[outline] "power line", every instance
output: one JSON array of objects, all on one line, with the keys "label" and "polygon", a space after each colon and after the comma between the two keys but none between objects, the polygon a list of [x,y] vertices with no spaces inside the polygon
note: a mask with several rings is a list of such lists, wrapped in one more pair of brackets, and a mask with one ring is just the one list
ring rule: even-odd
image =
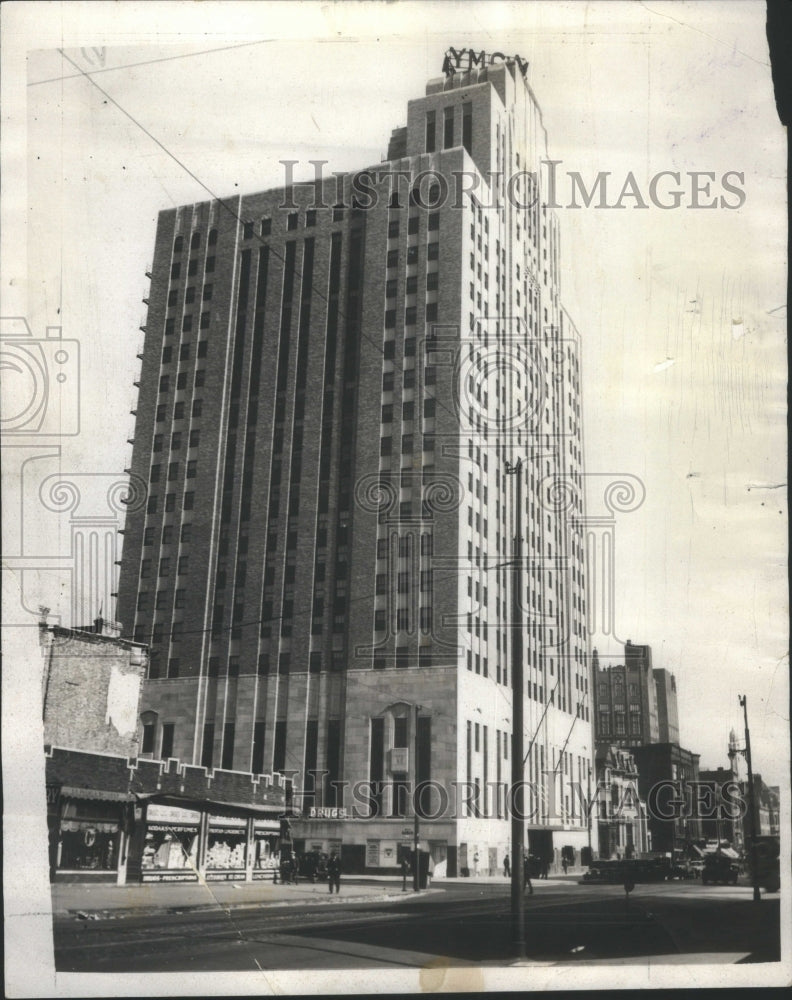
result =
[{"label": "power line", "polygon": [[[276,39],[260,39],[260,40],[193,52],[181,53],[182,54],[114,66],[103,67],[95,70],[85,71],[78,67],[78,73],[64,75],[28,82],[28,87],[78,78],[82,76],[92,76],[102,73],[118,71],[188,58],[219,52],[235,50],[256,45],[272,43]],[[62,50],[58,50],[63,55]]]}]

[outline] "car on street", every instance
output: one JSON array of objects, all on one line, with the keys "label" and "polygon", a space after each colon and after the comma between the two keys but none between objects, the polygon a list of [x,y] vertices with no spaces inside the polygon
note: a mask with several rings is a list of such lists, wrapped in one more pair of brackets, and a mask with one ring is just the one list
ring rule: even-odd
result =
[{"label": "car on street", "polygon": [[721,883],[735,885],[739,875],[739,866],[732,858],[718,853],[712,853],[705,858],[701,876],[701,880],[704,885]]}]

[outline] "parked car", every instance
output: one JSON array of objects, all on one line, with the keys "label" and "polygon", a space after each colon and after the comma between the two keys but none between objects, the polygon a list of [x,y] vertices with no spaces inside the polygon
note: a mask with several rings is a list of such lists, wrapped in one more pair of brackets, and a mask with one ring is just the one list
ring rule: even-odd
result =
[{"label": "parked car", "polygon": [[780,837],[772,835],[763,835],[756,838],[756,850],[757,880],[759,885],[767,892],[778,892],[780,888]]},{"label": "parked car", "polygon": [[712,853],[705,858],[701,876],[702,884],[720,883],[736,885],[739,873],[739,866],[734,860],[722,854]]}]

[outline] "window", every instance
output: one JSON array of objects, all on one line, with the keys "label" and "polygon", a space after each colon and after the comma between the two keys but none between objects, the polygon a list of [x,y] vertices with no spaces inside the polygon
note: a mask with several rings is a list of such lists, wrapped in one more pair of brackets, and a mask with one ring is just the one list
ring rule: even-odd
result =
[{"label": "window", "polygon": [[253,237],[254,233],[254,229],[253,222],[245,222],[243,225],[243,239],[249,239]]},{"label": "window", "polygon": [[206,723],[204,726],[203,735],[201,761],[201,765],[206,768],[211,768],[213,760],[214,740],[214,723]]},{"label": "window", "polygon": [[197,460],[191,460],[187,462],[186,478],[195,478],[197,470]]},{"label": "window", "polygon": [[282,772],[285,768],[286,760],[286,720],[279,720],[275,724],[273,764],[273,770]]},{"label": "window", "polygon": [[395,328],[396,324],[396,309],[392,309],[385,312],[385,319],[384,324],[386,329],[391,329]]},{"label": "window", "polygon": [[395,279],[389,279],[386,283],[386,297],[391,298],[395,297],[397,293],[397,283]]},{"label": "window", "polygon": [[454,109],[452,105],[444,109],[444,124],[443,147],[445,149],[451,148],[454,143]]},{"label": "window", "polygon": [[174,254],[181,253],[183,248],[183,237],[180,235],[175,237],[173,249]]},{"label": "window", "polygon": [[203,330],[208,329],[210,325],[210,312],[206,311],[201,313],[200,320],[200,329]]},{"label": "window", "polygon": [[191,241],[190,246],[191,250],[197,249],[200,247],[201,237],[200,231],[195,231],[191,237]]},{"label": "window", "polygon": [[426,307],[426,319],[429,321],[436,321],[438,317],[438,306],[436,302],[432,303],[428,303]]},{"label": "window", "polygon": [[183,317],[182,328],[182,332],[190,332],[192,329],[192,315],[188,314]]},{"label": "window", "polygon": [[433,271],[428,273],[426,279],[426,285],[427,291],[432,291],[438,289],[438,280],[439,276],[437,271]]},{"label": "window", "polygon": [[435,152],[435,139],[436,117],[435,111],[429,111],[426,115],[426,152]]},{"label": "window", "polygon": [[186,289],[185,298],[185,303],[190,304],[194,302],[195,296],[195,286],[190,286]]},{"label": "window", "polygon": [[162,577],[168,576],[170,571],[170,557],[165,557],[160,559],[159,568],[159,576]]},{"label": "window", "polygon": [[295,212],[288,214],[287,219],[287,229],[290,231],[296,230],[298,225],[298,217],[299,213]]},{"label": "window", "polygon": [[213,285],[210,283],[203,286],[202,299],[205,301],[209,301],[212,299],[213,291]]},{"label": "window", "polygon": [[193,276],[197,274],[198,265],[198,261],[195,257],[189,260],[188,267],[188,276]]},{"label": "window", "polygon": [[398,266],[398,250],[391,250],[387,252],[386,265],[389,269]]},{"label": "window", "polygon": [[215,256],[209,256],[206,260],[206,264],[205,269],[207,273],[212,273],[215,269]]},{"label": "window", "polygon": [[197,357],[200,359],[206,358],[208,349],[208,340],[202,340],[198,342]]},{"label": "window", "polygon": [[180,276],[181,269],[181,265],[178,261],[172,264],[171,271],[171,280],[178,280]]},{"label": "window", "polygon": [[462,106],[462,144],[468,153],[472,153],[472,102],[465,102]]},{"label": "window", "polygon": [[141,749],[141,753],[146,754],[153,754],[154,750],[155,734],[156,727],[154,723],[147,723],[143,725],[143,735]]},{"label": "window", "polygon": [[407,252],[407,264],[415,264],[418,259],[418,246],[409,246]]},{"label": "window", "polygon": [[260,232],[261,236],[270,236],[272,229],[272,222],[271,218],[262,218],[261,223]]},{"label": "window", "polygon": [[192,417],[200,417],[202,413],[202,400],[198,399],[193,401],[192,408]]},{"label": "window", "polygon": [[408,235],[416,235],[419,230],[419,217],[416,215],[409,218],[408,223]]},{"label": "window", "polygon": [[415,325],[416,321],[417,311],[415,306],[411,306],[406,308],[405,313],[405,324],[409,326],[410,325]]},{"label": "window", "polygon": [[398,219],[394,219],[389,222],[388,227],[388,237],[391,238],[399,236],[399,228],[400,224]]},{"label": "window", "polygon": [[430,242],[427,247],[427,260],[437,260],[439,257],[439,242]]},{"label": "window", "polygon": [[429,214],[428,223],[428,229],[430,232],[439,230],[440,218],[439,212],[433,212]]},{"label": "window", "polygon": [[[175,727],[173,723],[163,724],[162,731],[161,759],[165,760],[173,756],[174,738],[174,733]],[[169,672],[169,676],[172,676]]]}]

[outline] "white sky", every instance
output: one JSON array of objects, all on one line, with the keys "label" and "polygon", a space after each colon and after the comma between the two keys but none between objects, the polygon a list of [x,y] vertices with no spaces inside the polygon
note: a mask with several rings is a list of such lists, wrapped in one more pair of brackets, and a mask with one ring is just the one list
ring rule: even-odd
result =
[{"label": "white sky", "polygon": [[[265,189],[282,183],[280,160],[322,158],[338,171],[377,163],[385,154],[391,129],[406,123],[406,106],[439,71],[447,45],[517,53],[530,61],[529,79],[543,111],[551,158],[560,160],[560,201],[568,203],[567,170],[579,171],[589,187],[599,171],[610,171],[615,193],[631,170],[644,197],[657,171],[714,171],[716,195],[726,170],[744,173],[745,204],[739,209],[690,209],[690,181],[679,209],[561,209],[562,297],[584,339],[583,390],[587,471],[640,476],[647,490],[643,506],[617,519],[616,636],[653,646],[655,664],[677,674],[682,744],[701,755],[703,768],[724,764],[729,727],[742,728],[737,693],[748,693],[755,767],[768,781],[785,783],[788,754],[785,403],[785,138],[774,107],[762,2],[617,4],[270,4],[41,5],[53,15],[28,41],[27,88],[9,92],[28,145],[18,153],[27,185],[26,225],[5,264],[3,315],[25,315],[37,337],[51,324],[81,343],[81,434],[64,440],[54,469],[95,479],[128,466],[140,332],[158,210],[189,202]],[[42,601],[68,618],[69,600],[51,573],[24,582],[21,603],[32,611]],[[43,520],[33,530],[47,552],[68,554],[68,530],[62,521]],[[92,84],[55,50],[61,43],[80,69],[95,72]],[[596,637],[601,652],[616,654],[619,647]]]}]

